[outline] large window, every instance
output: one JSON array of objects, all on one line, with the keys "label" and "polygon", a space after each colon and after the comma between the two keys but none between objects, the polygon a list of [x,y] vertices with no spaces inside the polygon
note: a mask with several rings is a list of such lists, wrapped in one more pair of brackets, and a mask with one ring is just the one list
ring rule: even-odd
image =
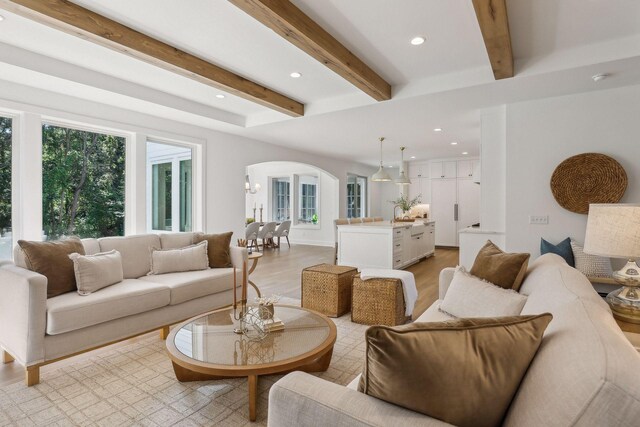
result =
[{"label": "large window", "polygon": [[347,217],[350,218],[366,217],[367,213],[366,209],[367,179],[366,177],[348,174],[347,181]]},{"label": "large window", "polygon": [[151,229],[157,231],[192,231],[193,213],[193,193],[192,156],[192,149],[183,146],[149,141],[147,145],[147,165],[150,185],[147,205],[150,218]]},{"label": "large window", "polygon": [[63,236],[76,235],[82,237],[124,236],[125,202],[125,138],[117,136],[51,125],[44,123],[42,127],[42,145],[43,229],[46,239],[52,240]]},{"label": "large window", "polygon": [[318,177],[305,175],[301,175],[297,177],[298,179],[298,223],[305,224],[316,223],[318,219],[317,215],[318,213]]},{"label": "large window", "polygon": [[12,259],[12,194],[11,190],[12,182],[12,119],[7,117],[0,117],[0,259]]},{"label": "large window", "polygon": [[290,212],[290,178],[272,178],[272,214],[271,216],[273,221],[285,221],[291,219]]}]

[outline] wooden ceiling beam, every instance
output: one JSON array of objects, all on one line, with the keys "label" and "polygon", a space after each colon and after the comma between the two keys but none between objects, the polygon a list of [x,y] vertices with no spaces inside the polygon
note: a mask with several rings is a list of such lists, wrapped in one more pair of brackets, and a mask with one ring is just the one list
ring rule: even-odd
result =
[{"label": "wooden ceiling beam", "polygon": [[170,71],[294,117],[304,116],[304,105],[288,97],[163,42],[153,38],[97,13],[65,0],[0,0],[0,7],[19,15],[109,48]]},{"label": "wooden ceiling beam", "polygon": [[387,82],[318,24],[305,14],[290,1],[282,0],[228,0],[233,4],[332,70],[370,96],[379,101],[389,100],[391,96],[391,85]]},{"label": "wooden ceiling beam", "polygon": [[506,4],[506,0],[472,0],[473,4],[493,71],[496,80],[514,77],[514,65],[511,41]]}]

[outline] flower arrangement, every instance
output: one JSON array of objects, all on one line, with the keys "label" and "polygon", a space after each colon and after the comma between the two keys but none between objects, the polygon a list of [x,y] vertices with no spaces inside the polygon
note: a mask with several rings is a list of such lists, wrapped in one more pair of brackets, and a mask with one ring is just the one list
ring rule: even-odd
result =
[{"label": "flower arrangement", "polygon": [[251,217],[247,218],[246,219],[246,223],[247,225],[252,223],[255,222],[255,218],[249,218]]},{"label": "flower arrangement", "polygon": [[280,296],[273,295],[269,297],[256,297],[255,301],[258,303],[259,311],[258,309],[259,315],[262,319],[267,320],[274,318],[274,304],[280,300]]},{"label": "flower arrangement", "polygon": [[277,295],[273,295],[269,297],[257,297],[255,298],[255,302],[260,305],[271,305],[275,304],[279,301],[281,297]]},{"label": "flower arrangement", "polygon": [[420,199],[421,195],[419,195],[413,199],[409,199],[407,195],[403,194],[397,199],[389,202],[397,206],[400,206],[404,212],[408,211],[413,207],[421,203]]}]

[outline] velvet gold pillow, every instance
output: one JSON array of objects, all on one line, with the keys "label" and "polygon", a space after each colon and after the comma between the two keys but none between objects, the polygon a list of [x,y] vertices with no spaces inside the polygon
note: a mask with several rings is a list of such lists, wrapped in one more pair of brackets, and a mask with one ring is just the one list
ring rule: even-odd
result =
[{"label": "velvet gold pillow", "polygon": [[214,268],[228,268],[233,266],[231,261],[230,250],[230,244],[233,232],[226,232],[228,233],[216,234],[206,234],[194,236],[194,243],[198,243],[204,241],[208,241],[208,249],[209,267]]},{"label": "velvet gold pillow", "polygon": [[478,253],[470,272],[473,275],[503,288],[510,289],[519,290],[527,270],[530,254],[524,253],[506,253],[489,240]]},{"label": "velvet gold pillow", "polygon": [[68,256],[73,253],[85,254],[84,248],[79,238],[70,238],[65,240],[43,242],[19,240],[18,244],[24,253],[26,265],[28,269],[43,275],[47,278],[47,298],[51,298],[69,292],[73,292],[77,290],[73,262]]},{"label": "velvet gold pillow", "polygon": [[419,323],[395,327],[377,326],[370,327],[366,333],[365,367],[359,385],[358,391],[460,427],[487,427],[500,425],[523,378],[541,343],[544,331],[553,317],[550,313],[538,315],[475,319],[461,319],[449,322]]}]

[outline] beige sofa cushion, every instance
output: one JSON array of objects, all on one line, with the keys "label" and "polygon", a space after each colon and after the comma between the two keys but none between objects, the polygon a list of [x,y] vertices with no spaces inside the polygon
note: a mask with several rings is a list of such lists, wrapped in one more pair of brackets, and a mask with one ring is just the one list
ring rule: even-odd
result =
[{"label": "beige sofa cushion", "polygon": [[[167,286],[171,291],[170,304],[175,305],[204,296],[232,289],[233,285],[233,268],[212,269],[156,275],[142,277],[138,280],[158,283]],[[237,286],[241,286],[242,273],[241,270],[237,270]],[[229,304],[233,303],[230,299]]]},{"label": "beige sofa cushion", "polygon": [[47,334],[53,335],[80,329],[113,320],[167,306],[170,301],[170,289],[165,285],[133,279],[125,279],[124,281],[91,294],[82,296],[75,292],[61,295],[47,300]]},{"label": "beige sofa cushion", "polygon": [[159,234],[162,249],[176,249],[186,247],[198,242],[194,242],[195,235],[200,233],[186,232],[181,232],[179,233],[163,233]]},{"label": "beige sofa cushion", "polygon": [[160,237],[155,234],[145,234],[143,235],[137,235],[122,237],[108,237],[99,239],[100,247],[100,252],[107,252],[114,249],[121,253],[123,264],[124,279],[138,278],[145,275],[149,272],[151,267],[150,248],[161,248]]},{"label": "beige sofa cushion", "polygon": [[151,249],[151,269],[148,275],[160,275],[165,274],[209,269],[207,251],[207,241],[177,249]]},{"label": "beige sofa cushion", "polygon": [[512,289],[506,289],[495,285],[467,273],[463,267],[458,267],[440,307],[442,311],[460,318],[485,317],[514,316],[520,314],[527,298]]},{"label": "beige sofa cushion", "polygon": [[91,293],[120,282],[123,280],[122,259],[118,251],[113,250],[108,252],[91,255],[80,255],[76,253],[69,255],[74,265],[77,290],[80,295],[87,295]]},{"label": "beige sofa cushion", "polygon": [[85,255],[93,255],[101,252],[100,249],[100,245],[98,239],[94,238],[83,238],[85,239],[81,239],[81,241],[85,251]]}]

